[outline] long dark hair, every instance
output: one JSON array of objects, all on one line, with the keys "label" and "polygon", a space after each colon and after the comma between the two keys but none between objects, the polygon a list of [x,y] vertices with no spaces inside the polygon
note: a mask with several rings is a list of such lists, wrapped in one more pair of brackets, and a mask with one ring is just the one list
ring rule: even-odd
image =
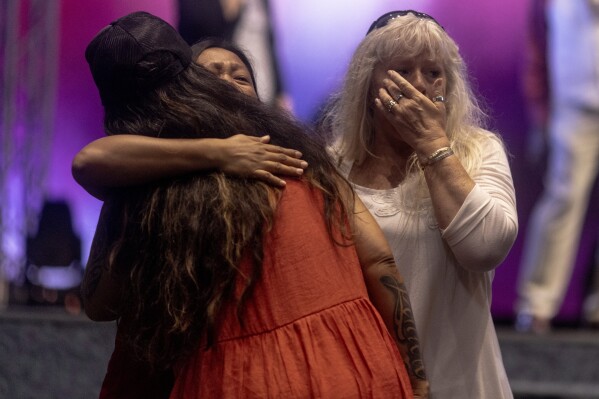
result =
[{"label": "long dark hair", "polygon": [[[254,180],[227,176],[216,171],[208,174],[181,177],[143,188],[131,189],[120,196],[123,226],[120,237],[110,248],[111,264],[127,270],[124,283],[127,288],[121,312],[122,331],[139,356],[157,367],[168,367],[197,348],[200,342],[214,343],[217,316],[224,302],[231,299],[233,290],[238,279],[244,282],[245,289],[237,305],[239,318],[244,305],[262,272],[263,236],[274,223],[274,211],[280,190]],[[171,82],[125,104],[113,104],[105,108],[105,127],[108,134],[142,134],[156,137],[183,138],[228,137],[238,133],[259,136],[269,133],[273,144],[298,149],[310,166],[302,178],[324,197],[323,213],[331,237],[350,238],[346,219],[351,208],[351,200],[340,192],[340,184],[348,184],[339,174],[327,155],[323,142],[307,128],[282,111],[243,94],[194,63]],[[247,256],[252,260],[251,272],[245,276],[238,269],[241,259]],[[169,55],[165,54],[147,61],[150,73]]]}]

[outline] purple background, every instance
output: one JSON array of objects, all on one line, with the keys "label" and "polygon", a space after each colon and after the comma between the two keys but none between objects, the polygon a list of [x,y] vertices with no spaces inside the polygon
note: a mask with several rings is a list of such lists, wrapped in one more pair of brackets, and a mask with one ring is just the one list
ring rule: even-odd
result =
[{"label": "purple background", "polygon": [[[433,14],[458,43],[467,62],[477,90],[486,101],[495,129],[503,136],[512,155],[512,169],[517,191],[520,226],[519,238],[504,264],[497,270],[494,285],[493,312],[497,318],[508,319],[512,317],[516,278],[522,243],[530,209],[541,188],[543,165],[527,162],[525,153],[527,134],[523,103],[520,92],[519,72],[521,65],[526,1],[518,0],[491,1],[471,0],[386,1],[306,0],[299,1],[271,0],[284,82],[295,106],[295,112],[301,119],[309,119],[328,93],[337,87],[353,49],[374,19],[388,10],[413,8]],[[161,0],[107,0],[91,2],[76,0],[62,0],[60,16],[60,55],[56,128],[47,185],[48,198],[68,200],[71,204],[76,228],[83,240],[86,258],[101,203],[91,197],[72,180],[69,165],[76,152],[89,142],[102,136],[102,111],[98,96],[83,56],[86,45],[97,32],[111,21],[129,12],[140,10],[149,11],[176,25],[176,2]],[[588,218],[574,276],[559,318],[566,321],[575,320],[578,316],[592,250],[593,238],[597,233],[597,209]]]}]

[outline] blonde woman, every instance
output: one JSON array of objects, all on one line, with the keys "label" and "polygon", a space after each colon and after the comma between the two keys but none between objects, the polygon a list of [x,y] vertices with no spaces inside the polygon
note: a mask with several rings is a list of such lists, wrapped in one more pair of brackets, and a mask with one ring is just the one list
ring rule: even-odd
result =
[{"label": "blonde woman", "polygon": [[407,286],[422,347],[432,398],[512,398],[512,393],[505,372],[490,311],[492,282],[495,270],[507,255],[516,237],[518,225],[513,184],[505,149],[497,135],[483,128],[484,115],[470,89],[464,62],[455,43],[440,24],[430,16],[413,10],[389,12],[375,21],[353,55],[343,88],[325,120],[335,139],[332,149],[341,170],[384,231]]}]

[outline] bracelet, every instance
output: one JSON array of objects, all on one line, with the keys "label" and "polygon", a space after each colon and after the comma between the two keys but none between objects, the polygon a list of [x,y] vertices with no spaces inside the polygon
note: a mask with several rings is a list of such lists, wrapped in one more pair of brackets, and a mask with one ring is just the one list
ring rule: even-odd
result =
[{"label": "bracelet", "polygon": [[454,154],[454,151],[449,147],[443,147],[433,152],[430,156],[428,156],[424,162],[419,162],[420,168],[423,170],[428,166],[433,164],[441,160]]}]

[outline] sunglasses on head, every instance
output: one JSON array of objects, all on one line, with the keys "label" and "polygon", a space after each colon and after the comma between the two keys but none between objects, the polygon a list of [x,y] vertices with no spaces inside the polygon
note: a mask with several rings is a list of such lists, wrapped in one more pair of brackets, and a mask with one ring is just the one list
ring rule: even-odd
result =
[{"label": "sunglasses on head", "polygon": [[367,32],[367,35],[374,30],[381,28],[385,26],[392,20],[405,15],[411,14],[419,18],[428,19],[436,23],[440,27],[444,30],[444,28],[431,16],[425,13],[420,12],[413,10],[401,10],[399,11],[392,11],[384,14],[372,23],[370,27]]}]

